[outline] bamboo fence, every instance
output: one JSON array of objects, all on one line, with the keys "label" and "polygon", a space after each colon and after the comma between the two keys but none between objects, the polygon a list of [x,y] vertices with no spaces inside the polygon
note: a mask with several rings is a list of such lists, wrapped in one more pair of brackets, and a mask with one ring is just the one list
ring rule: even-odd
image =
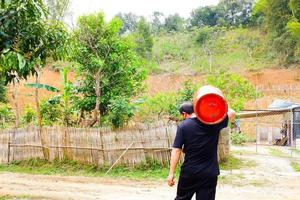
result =
[{"label": "bamboo fence", "polygon": [[[0,163],[10,163],[14,161],[18,161],[33,158],[39,158],[46,159],[50,161],[57,159],[61,160],[66,158],[84,163],[91,163],[99,165],[107,164],[112,166],[118,159],[118,164],[126,164],[133,165],[146,160],[146,158],[152,158],[164,164],[169,162],[170,158],[170,152],[177,128],[176,124],[166,125],[159,124],[149,127],[141,127],[133,129],[115,131],[103,128],[73,128],[51,127],[45,127],[40,130],[36,127],[31,127],[16,129],[4,130],[0,130]],[[226,136],[220,139],[219,152],[220,155],[228,154],[229,143],[225,141],[229,138]]]}]

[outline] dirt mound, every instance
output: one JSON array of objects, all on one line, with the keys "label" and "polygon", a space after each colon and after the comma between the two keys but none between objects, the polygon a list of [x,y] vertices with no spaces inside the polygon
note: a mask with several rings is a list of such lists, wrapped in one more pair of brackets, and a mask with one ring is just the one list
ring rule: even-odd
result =
[{"label": "dirt mound", "polygon": [[[294,69],[266,69],[258,71],[252,71],[244,72],[241,74],[255,85],[261,88],[270,88],[276,89],[276,87],[279,91],[283,90],[279,94],[275,94],[271,90],[271,99],[273,99],[273,96],[280,96],[284,95],[284,88],[293,87],[300,85],[300,69]],[[205,77],[204,75],[185,75],[163,74],[158,75],[151,75],[145,80],[145,84],[147,88],[147,93],[151,95],[163,92],[174,92],[181,88],[183,83],[187,80],[191,80],[195,83],[204,83]],[[35,83],[35,77],[29,77],[27,81],[21,81],[20,84],[14,87],[11,85],[9,88],[9,98],[12,105],[14,105],[12,98],[12,92],[17,89],[18,92],[18,101],[19,109],[21,110],[27,105],[34,107],[34,89],[24,87],[24,83]],[[59,72],[54,71],[48,68],[45,68],[41,76],[41,83],[50,85],[59,88],[61,88],[62,81]],[[40,99],[48,98],[57,94],[43,90],[40,90]],[[69,73],[69,79],[72,80],[74,79],[74,73]],[[293,94],[285,94],[291,96]]]},{"label": "dirt mound", "polygon": [[[15,103],[12,98],[12,95],[15,90],[17,91],[17,96],[18,106],[21,112],[25,108],[23,107],[29,106],[34,108],[35,103],[35,99],[34,94],[35,89],[30,88],[26,87],[25,86],[26,83],[35,83],[35,78],[34,76],[30,76],[27,80],[22,80],[17,86],[9,85],[8,93],[8,97],[11,104],[14,109],[15,109]],[[62,89],[62,79],[60,73],[57,71],[51,70],[50,68],[46,67],[41,74],[40,79],[40,83],[50,85],[59,89]],[[39,96],[40,100],[51,97],[57,95],[57,93],[50,92],[43,89],[42,89],[40,90],[39,91]],[[74,74],[75,73],[71,72],[68,75],[68,79],[72,81],[74,78]]]}]

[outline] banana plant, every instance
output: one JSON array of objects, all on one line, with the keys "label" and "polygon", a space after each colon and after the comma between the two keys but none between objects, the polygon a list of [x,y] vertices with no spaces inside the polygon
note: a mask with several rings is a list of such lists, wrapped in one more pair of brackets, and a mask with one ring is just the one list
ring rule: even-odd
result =
[{"label": "banana plant", "polygon": [[70,108],[69,103],[71,86],[69,81],[68,80],[68,76],[69,68],[65,67],[64,68],[60,70],[62,80],[63,96],[63,100],[64,106],[63,104],[64,110],[64,123],[67,127],[69,124]]},{"label": "banana plant", "polygon": [[46,84],[34,83],[29,83],[25,84],[25,87],[39,89],[44,89],[51,92],[59,92],[59,89],[56,88],[52,86]]}]

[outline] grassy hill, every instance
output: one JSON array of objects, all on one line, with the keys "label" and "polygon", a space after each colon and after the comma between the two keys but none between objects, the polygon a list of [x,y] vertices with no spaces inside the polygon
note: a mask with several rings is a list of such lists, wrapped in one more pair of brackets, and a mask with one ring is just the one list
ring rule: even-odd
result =
[{"label": "grassy hill", "polygon": [[[286,85],[292,88],[300,85],[300,69],[295,66],[286,69],[282,66],[280,61],[268,47],[267,37],[260,29],[249,29],[240,28],[229,30],[218,30],[217,37],[212,38],[209,36],[205,43],[199,43],[199,36],[204,33],[198,30],[186,32],[166,33],[162,33],[154,37],[153,57],[146,67],[151,71],[145,82],[146,88],[145,93],[140,96],[146,102],[141,112],[137,114],[134,120],[141,121],[149,120],[149,116],[153,115],[153,120],[157,120],[157,114],[163,111],[157,109],[166,109],[166,103],[170,103],[170,98],[173,98],[175,93],[182,88],[183,84],[187,79],[198,85],[205,84],[206,77],[210,74],[221,71],[235,72],[249,80],[253,85],[267,87],[279,86],[280,87]],[[35,77],[29,77],[28,81],[21,81],[19,85],[9,87],[8,95],[11,107],[16,111],[16,103],[12,98],[13,91],[17,91],[18,95],[18,108],[20,113],[24,113],[24,108],[28,107],[35,108],[34,89],[25,87],[24,83],[31,83],[35,81]],[[275,99],[280,98],[293,100],[299,103],[300,99],[299,95],[288,93],[284,89],[280,89],[274,93],[265,93],[259,100],[261,108],[265,108]],[[60,88],[62,83],[60,75],[54,68],[58,66],[49,66],[44,69],[40,79],[41,83],[51,85]],[[40,91],[40,100],[47,99],[59,94],[45,91]],[[250,100],[245,103],[245,108],[250,109],[255,108],[256,104],[255,100]],[[69,80],[74,80],[74,73],[69,73]],[[208,47],[211,52],[211,72],[209,62],[210,56],[208,52]],[[216,34],[213,31],[208,34]]]},{"label": "grassy hill", "polygon": [[[276,59],[272,53],[268,48],[267,37],[260,29],[252,29],[238,28],[230,30],[219,30],[218,35],[214,40],[210,39],[208,42],[212,53],[212,72],[223,70],[224,71],[236,72],[247,78],[251,82],[255,85],[269,85],[296,84],[300,79],[300,73],[298,69],[293,68],[289,70],[280,69],[280,61]],[[207,44],[202,45],[197,42],[200,33],[199,29],[187,32],[162,33],[154,37],[153,59],[150,63],[150,74],[145,83],[147,87],[146,93],[152,95],[163,92],[172,92],[177,91],[185,80],[190,79],[197,83],[202,83],[205,75],[209,73],[209,56],[205,51]],[[34,105],[33,89],[24,87],[24,83],[34,82],[34,76],[25,81],[21,81],[19,86],[16,88],[19,92],[19,105],[21,110],[27,105]],[[58,72],[51,70],[50,64],[49,67],[45,68],[41,76],[41,83],[48,84],[59,88],[61,84],[61,78]],[[41,99],[55,95],[57,95],[46,91],[42,91],[40,95]],[[11,97],[12,91],[16,89],[11,86],[8,95],[12,104],[13,104]],[[284,78],[273,78],[280,73]],[[74,74],[70,73],[70,80],[73,79]]]},{"label": "grassy hill", "polygon": [[[226,30],[216,30],[212,29],[208,31],[208,38],[205,44],[200,44],[197,40],[203,32],[203,30],[196,30],[189,32],[163,33],[154,38],[153,56],[157,65],[151,68],[152,73],[166,73],[189,74],[209,73],[222,70],[226,70],[238,72],[248,70],[255,70],[263,68],[271,67],[280,65],[279,61],[275,59],[273,54],[268,48],[267,39],[266,35],[259,29],[252,29],[236,28],[238,29]],[[210,72],[209,58],[210,60],[209,50],[211,53],[211,70]]]}]

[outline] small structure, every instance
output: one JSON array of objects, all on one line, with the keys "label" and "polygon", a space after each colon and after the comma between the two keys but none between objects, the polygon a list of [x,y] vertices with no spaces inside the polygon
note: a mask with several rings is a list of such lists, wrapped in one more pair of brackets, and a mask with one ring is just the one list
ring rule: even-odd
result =
[{"label": "small structure", "polygon": [[264,144],[262,143],[281,145],[295,146],[300,147],[300,104],[292,102],[281,100],[275,100],[269,105],[267,109],[263,110],[245,110],[241,112],[237,115],[240,119],[252,118],[255,122],[256,139],[258,144]]}]

